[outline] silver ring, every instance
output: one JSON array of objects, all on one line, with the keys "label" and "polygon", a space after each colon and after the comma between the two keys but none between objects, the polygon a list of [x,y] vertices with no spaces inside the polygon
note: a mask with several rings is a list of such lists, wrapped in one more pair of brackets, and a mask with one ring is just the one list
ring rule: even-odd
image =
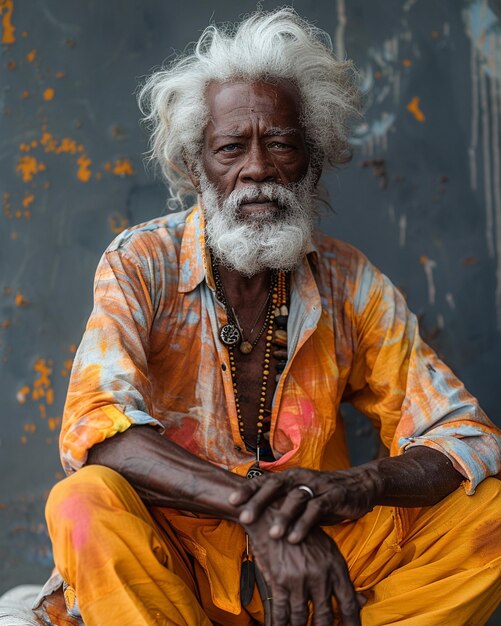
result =
[{"label": "silver ring", "polygon": [[312,499],[316,497],[314,492],[309,486],[305,485],[299,485],[297,488],[306,492]]}]

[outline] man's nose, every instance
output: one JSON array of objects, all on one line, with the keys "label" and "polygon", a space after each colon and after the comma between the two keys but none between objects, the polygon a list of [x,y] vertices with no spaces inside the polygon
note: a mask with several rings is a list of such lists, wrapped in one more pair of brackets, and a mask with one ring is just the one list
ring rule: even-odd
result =
[{"label": "man's nose", "polygon": [[272,182],[276,181],[277,172],[271,156],[265,147],[258,144],[253,144],[247,151],[245,160],[242,168],[240,172],[240,180],[245,183],[256,182]]}]

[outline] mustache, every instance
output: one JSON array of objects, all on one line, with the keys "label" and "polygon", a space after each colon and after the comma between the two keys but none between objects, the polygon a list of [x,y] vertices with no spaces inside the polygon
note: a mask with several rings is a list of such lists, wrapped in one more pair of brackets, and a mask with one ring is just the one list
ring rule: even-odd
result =
[{"label": "mustache", "polygon": [[241,204],[251,203],[276,202],[280,207],[288,205],[297,198],[293,190],[277,183],[266,183],[262,185],[246,187],[242,189],[233,191],[223,202],[224,205],[234,208],[238,208]]}]

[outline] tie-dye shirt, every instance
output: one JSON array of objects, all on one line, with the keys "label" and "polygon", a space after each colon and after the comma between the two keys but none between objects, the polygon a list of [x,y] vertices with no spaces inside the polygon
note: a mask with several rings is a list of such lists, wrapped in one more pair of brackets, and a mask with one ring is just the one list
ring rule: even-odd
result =
[{"label": "tie-dye shirt", "polygon": [[[419,337],[417,322],[398,290],[354,247],[318,233],[311,250],[291,276],[291,295],[288,328],[288,361],[275,393],[272,410],[270,438],[276,461],[261,465],[275,471],[297,466],[328,470],[350,466],[339,404],[347,400],[369,417],[393,456],[416,444],[432,447],[447,455],[465,478],[464,486],[470,495],[484,477],[500,472],[500,434],[462,384]],[[213,278],[205,259],[203,212],[196,208],[192,211],[168,215],[129,229],[117,237],[103,255],[96,274],[94,307],[75,359],[64,414],[60,443],[63,466],[68,473],[85,465],[88,448],[134,425],[151,424],[186,450],[217,465],[242,474],[254,460],[240,439],[227,348],[219,341],[218,330],[227,320],[223,306],[215,299]]]}]

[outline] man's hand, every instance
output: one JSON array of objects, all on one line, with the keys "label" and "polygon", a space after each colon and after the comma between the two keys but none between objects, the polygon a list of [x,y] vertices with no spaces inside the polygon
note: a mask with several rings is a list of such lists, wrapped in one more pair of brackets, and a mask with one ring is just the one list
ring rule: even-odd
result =
[{"label": "man's hand", "polygon": [[271,590],[274,626],[306,626],[309,613],[308,601],[312,601],[314,613],[313,626],[332,626],[334,619],[332,604],[332,596],[336,597],[343,626],[360,626],[360,607],[363,603],[363,596],[358,597],[349,576],[346,563],[335,542],[320,528],[313,529],[302,543],[293,545],[286,541],[269,538],[267,530],[273,519],[273,507],[267,509],[255,523],[244,526],[249,535],[256,562]]},{"label": "man's hand", "polygon": [[[271,538],[280,539],[288,533],[288,542],[301,543],[315,526],[334,524],[344,519],[358,519],[371,510],[375,505],[383,490],[383,479],[377,470],[369,465],[338,472],[321,472],[298,468],[292,469],[279,473],[270,473],[242,484],[239,489],[230,495],[229,502],[234,505],[243,507],[238,520],[243,524],[252,524],[259,519],[268,506],[278,500],[283,499],[274,515],[268,531]],[[298,488],[302,485],[306,486],[314,492],[313,499],[308,491]]]}]

